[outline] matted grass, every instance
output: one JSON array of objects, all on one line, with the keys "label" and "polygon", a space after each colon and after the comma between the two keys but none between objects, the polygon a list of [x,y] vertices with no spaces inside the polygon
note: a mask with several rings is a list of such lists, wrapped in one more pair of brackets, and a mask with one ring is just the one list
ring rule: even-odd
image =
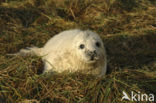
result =
[{"label": "matted grass", "polygon": [[[124,103],[133,102],[128,100],[120,101],[123,95],[122,92],[126,91],[129,95],[131,91],[149,94],[151,93],[156,95],[156,22],[156,2],[153,0],[110,0],[57,0],[5,0],[0,2],[0,103],[25,103],[29,102],[42,103],[95,103]],[[42,47],[47,41],[50,38],[61,31],[75,28],[90,29],[98,33],[101,37],[106,47],[108,62],[108,71],[107,75],[99,78],[91,75],[86,75],[78,73],[69,74],[65,73],[57,74],[53,74],[46,76],[41,74],[43,69],[43,62],[41,61],[41,57],[31,56],[22,57],[18,56],[9,56],[6,54],[18,52],[20,49],[35,45],[35,46]]]}]

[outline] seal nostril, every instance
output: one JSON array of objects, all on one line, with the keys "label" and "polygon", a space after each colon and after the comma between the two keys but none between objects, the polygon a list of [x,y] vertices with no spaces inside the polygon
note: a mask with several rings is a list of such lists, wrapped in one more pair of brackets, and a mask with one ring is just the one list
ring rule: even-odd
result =
[{"label": "seal nostril", "polygon": [[96,50],[94,50],[93,53],[96,54]]}]

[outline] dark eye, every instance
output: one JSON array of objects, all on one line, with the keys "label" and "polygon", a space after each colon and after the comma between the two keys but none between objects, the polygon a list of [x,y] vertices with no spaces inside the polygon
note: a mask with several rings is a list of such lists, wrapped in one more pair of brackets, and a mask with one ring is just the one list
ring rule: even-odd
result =
[{"label": "dark eye", "polygon": [[83,44],[82,43],[79,47],[81,48],[79,49],[84,49],[85,45]]},{"label": "dark eye", "polygon": [[94,44],[98,47],[100,47],[102,45],[98,42],[97,42]]}]

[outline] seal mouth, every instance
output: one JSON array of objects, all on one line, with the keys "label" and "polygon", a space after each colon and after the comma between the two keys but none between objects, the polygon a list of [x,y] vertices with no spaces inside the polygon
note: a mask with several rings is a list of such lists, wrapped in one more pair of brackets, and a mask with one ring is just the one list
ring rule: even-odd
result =
[{"label": "seal mouth", "polygon": [[91,56],[90,61],[94,61],[95,59],[95,57],[93,56]]},{"label": "seal mouth", "polygon": [[93,63],[97,61],[99,59],[97,57],[93,56],[92,55],[88,61],[89,63]]}]

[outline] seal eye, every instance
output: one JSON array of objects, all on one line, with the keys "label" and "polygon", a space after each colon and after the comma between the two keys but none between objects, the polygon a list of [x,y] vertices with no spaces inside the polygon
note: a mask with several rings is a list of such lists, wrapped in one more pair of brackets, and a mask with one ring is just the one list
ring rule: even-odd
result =
[{"label": "seal eye", "polygon": [[97,42],[94,44],[98,47],[100,47],[102,45],[98,42]]},{"label": "seal eye", "polygon": [[81,48],[79,49],[84,49],[85,45],[83,44],[82,43],[79,47]]}]

